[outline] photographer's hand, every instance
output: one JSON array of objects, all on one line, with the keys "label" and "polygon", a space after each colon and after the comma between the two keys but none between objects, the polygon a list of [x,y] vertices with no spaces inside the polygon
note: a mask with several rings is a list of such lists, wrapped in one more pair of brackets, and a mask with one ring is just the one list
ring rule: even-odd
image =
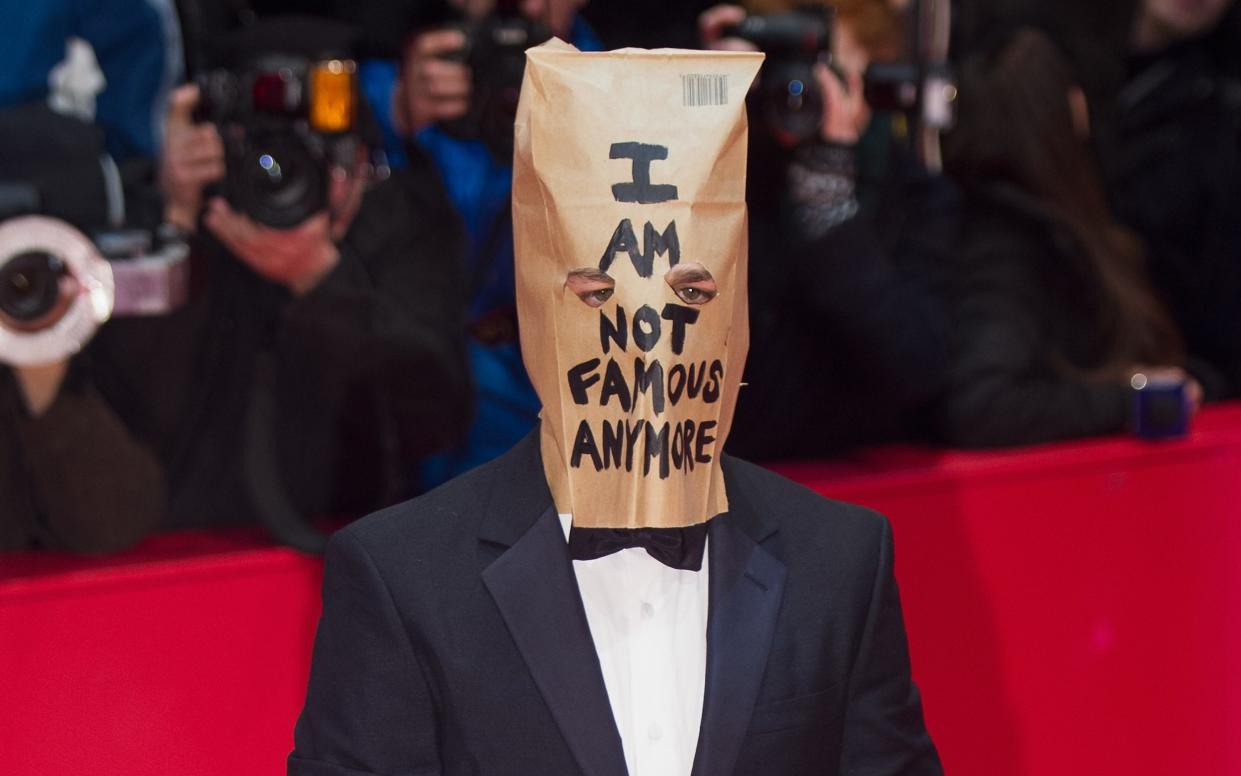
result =
[{"label": "photographer's hand", "polygon": [[286,286],[296,295],[303,295],[313,289],[339,262],[340,254],[332,238],[330,217],[325,211],[316,214],[292,229],[284,230],[264,226],[231,209],[223,198],[215,197],[209,201],[204,223],[229,251],[259,275]]},{"label": "photographer's hand", "polygon": [[744,21],[748,13],[742,6],[731,4],[720,4],[712,7],[701,13],[698,19],[700,38],[706,48],[714,50],[756,51],[756,47],[747,41],[734,37],[726,37],[724,33],[726,29],[734,27]]},{"label": "photographer's hand", "polygon": [[197,85],[188,84],[179,87],[172,92],[166,124],[162,158],[160,162],[159,179],[161,188],[166,199],[165,220],[188,233],[195,231],[197,217],[202,205],[203,190],[207,185],[223,179],[225,168],[223,143],[214,124],[194,124],[193,113],[200,97]]},{"label": "photographer's hand", "polygon": [[471,72],[463,63],[446,60],[444,56],[460,51],[466,44],[464,33],[456,30],[437,30],[422,33],[415,38],[407,50],[402,67],[401,77],[393,96],[393,119],[397,130],[405,135],[410,135],[437,121],[451,120],[463,116],[468,109],[471,90]]},{"label": "photographer's hand", "polygon": [[871,118],[871,111],[864,97],[864,82],[860,71],[844,70],[844,80],[822,63],[815,66],[815,75],[820,87],[825,106],[823,123],[820,128],[820,136],[825,142],[847,146],[856,145]]},{"label": "photographer's hand", "polygon": [[67,359],[45,364],[13,368],[27,409],[32,418],[39,418],[49,409],[56,399],[68,367]]},{"label": "photographer's hand", "polygon": [[359,152],[358,166],[351,172],[341,167],[333,168],[329,195],[330,211],[318,213],[292,229],[284,230],[264,226],[233,210],[222,197],[213,197],[209,203],[204,222],[208,229],[240,260],[260,275],[285,286],[298,297],[307,294],[338,265],[341,256],[335,243],[344,237],[360,206],[367,180],[365,173],[365,152]]}]

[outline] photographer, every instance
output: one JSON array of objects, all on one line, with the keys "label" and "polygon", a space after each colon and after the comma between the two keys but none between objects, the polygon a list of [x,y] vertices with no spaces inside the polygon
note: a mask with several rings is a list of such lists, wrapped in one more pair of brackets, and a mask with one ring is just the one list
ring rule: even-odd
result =
[{"label": "photographer", "polygon": [[1002,46],[973,59],[962,75],[959,123],[946,142],[946,165],[968,191],[969,228],[953,267],[953,368],[940,410],[941,431],[948,443],[972,448],[1029,444],[1123,431],[1130,423],[1135,391],[1159,380],[1183,384],[1183,413],[1192,414],[1201,398],[1201,387],[1184,372],[1180,336],[1149,281],[1141,242],[1112,215],[1089,143],[1089,120],[1084,95],[1065,57],[1045,34],[1026,28],[1004,41]]},{"label": "photographer", "polygon": [[[350,83],[347,59],[318,60],[349,52],[348,31],[321,20],[272,18],[234,34],[225,46],[223,94],[277,102],[276,114],[291,96],[309,95],[314,111],[319,99],[343,124],[329,136],[309,135],[304,125],[242,102],[241,119],[216,126],[194,120],[203,93],[195,86],[180,87],[173,95],[161,172],[169,220],[193,234],[195,293],[190,304],[165,319],[115,321],[98,343],[110,363],[107,388],[132,427],[157,449],[169,472],[171,527],[270,520],[272,503],[288,502],[301,516],[352,515],[382,507],[405,496],[405,470],[419,457],[457,440],[468,415],[468,391],[460,342],[459,227],[433,171],[423,164],[367,189],[368,155],[349,119],[355,88],[318,95],[316,83],[288,84],[289,73],[303,68],[332,87]],[[262,89],[233,88],[234,79],[262,79]],[[279,69],[263,70],[270,57],[280,57]],[[311,152],[329,142],[327,157]]]},{"label": "photographer", "polygon": [[[470,283],[468,356],[477,395],[476,414],[464,446],[434,460],[424,471],[425,483],[436,484],[503,453],[528,433],[537,420],[540,404],[526,375],[517,341],[510,197],[512,178],[512,125],[524,58],[521,47],[511,50],[477,43],[499,25],[526,32],[525,41],[531,46],[554,34],[587,51],[600,50],[601,44],[577,14],[584,0],[501,0],[495,3],[457,3],[467,18],[468,35],[458,27],[424,29],[409,36],[394,97],[394,122],[400,136],[412,138],[434,161],[471,238],[465,270]],[[468,37],[473,37],[472,55],[460,61]]]},{"label": "photographer", "polygon": [[1208,399],[1241,397],[1241,222],[1241,9],[1234,0],[1209,0],[1191,5],[1164,0],[1141,0],[1132,29],[1127,82],[1098,115],[1100,130],[1097,142],[1111,199],[1120,219],[1144,238],[1150,247],[1152,280],[1184,333],[1192,371],[1203,383]]},{"label": "photographer", "polygon": [[[795,126],[756,120],[752,131],[749,187],[752,351],[729,445],[736,454],[762,459],[820,456],[917,434],[916,415],[939,390],[946,363],[947,313],[940,294],[941,275],[956,236],[956,191],[943,180],[931,175],[896,141],[893,116],[872,113],[864,97],[863,75],[872,57],[893,58],[902,46],[900,15],[882,0],[859,0],[837,3],[832,48],[833,73],[822,61],[814,66],[814,83],[824,108],[804,139],[794,144],[777,139]],[[703,41],[713,48],[751,47],[729,33],[747,17],[739,6],[717,6],[701,18]],[[752,106],[772,103],[761,82],[751,93]],[[781,64],[770,54],[765,72]],[[767,114],[756,106],[750,112],[756,119]]]},{"label": "photographer", "polygon": [[[93,350],[63,356],[73,346],[42,348],[48,332],[66,313],[81,288],[71,275],[52,276],[38,272],[46,257],[25,250],[26,222],[15,217],[36,213],[46,218],[72,219],[79,229],[106,226],[108,209],[99,159],[103,151],[102,131],[39,106],[0,109],[0,188],[5,192],[0,210],[0,495],[0,551],[41,549],[94,553],[117,550],[134,543],[156,527],[164,509],[163,474],[153,454],[132,435],[94,385]],[[59,229],[72,230],[68,223],[59,220]]]}]

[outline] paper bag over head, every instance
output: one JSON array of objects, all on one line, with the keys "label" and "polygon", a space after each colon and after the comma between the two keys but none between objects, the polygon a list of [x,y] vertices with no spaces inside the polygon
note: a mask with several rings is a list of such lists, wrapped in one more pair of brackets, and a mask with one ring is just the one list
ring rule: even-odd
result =
[{"label": "paper bag over head", "polygon": [[585,54],[558,40],[529,50],[515,128],[513,211],[519,326],[524,362],[543,405],[540,430],[544,469],[558,510],[583,527],[681,527],[704,522],[729,508],[719,459],[731,424],[748,346],[746,171],[747,143],[746,94],[762,63],[761,53],[629,49]]}]

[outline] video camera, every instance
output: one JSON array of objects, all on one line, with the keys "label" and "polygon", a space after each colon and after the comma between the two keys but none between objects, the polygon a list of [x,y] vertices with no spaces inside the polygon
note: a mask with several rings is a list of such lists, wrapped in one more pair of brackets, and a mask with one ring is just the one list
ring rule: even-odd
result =
[{"label": "video camera", "polygon": [[[814,77],[814,67],[821,62],[838,74],[832,60],[832,43],[835,15],[832,6],[821,3],[808,3],[788,12],[748,16],[739,24],[722,29],[723,36],[745,39],[768,54],[756,92],[761,118],[771,134],[785,146],[794,146],[816,136],[825,118],[826,107]],[[898,112],[910,116],[918,131],[929,129],[937,135],[952,126],[956,93],[947,64],[948,0],[924,0],[913,4],[919,23],[912,62],[872,63],[864,76],[865,99],[873,111]]]},{"label": "video camera", "polygon": [[353,59],[332,57],[319,60],[273,53],[255,56],[244,69],[215,69],[197,78],[201,96],[195,119],[216,123],[224,143],[226,171],[224,195],[232,207],[258,222],[278,229],[291,228],[328,207],[332,167],[354,168],[359,147],[357,65]]},{"label": "video camera", "polygon": [[117,167],[103,151],[102,139],[94,126],[54,113],[41,104],[0,110],[0,265],[0,363],[18,366],[43,364],[66,358],[79,351],[110,316],[167,313],[184,302],[188,286],[188,248],[175,234],[149,229],[120,229],[124,214],[124,197]]},{"label": "video camera", "polygon": [[445,131],[457,137],[482,140],[496,160],[505,164],[511,163],[513,152],[513,131],[525,64],[525,50],[549,40],[552,36],[549,28],[541,22],[531,19],[521,11],[519,0],[498,0],[491,13],[475,22],[459,22],[455,27],[465,34],[466,45],[449,59],[468,65],[472,74],[470,104],[464,117],[440,124]]}]

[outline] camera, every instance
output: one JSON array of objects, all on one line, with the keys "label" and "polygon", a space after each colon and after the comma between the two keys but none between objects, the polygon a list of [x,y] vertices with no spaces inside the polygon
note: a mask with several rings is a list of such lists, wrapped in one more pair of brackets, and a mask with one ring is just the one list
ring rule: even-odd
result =
[{"label": "camera", "polygon": [[[117,166],[105,152],[101,131],[91,124],[53,112],[44,105],[29,105],[0,109],[0,363],[23,367],[61,360],[79,351],[109,316],[167,313],[184,301],[188,283],[188,248],[178,235],[157,228],[127,229],[125,183]],[[128,223],[134,224],[141,217],[131,212]]]},{"label": "camera", "polygon": [[232,208],[265,225],[282,229],[293,227],[328,207],[332,167],[353,168],[361,141],[358,125],[357,63],[352,59],[332,58],[318,60],[273,53],[251,58],[248,68],[211,70],[197,78],[201,96],[195,119],[216,123],[224,144],[226,172],[223,193]]},{"label": "camera", "polygon": [[782,144],[792,146],[816,136],[823,121],[826,108],[813,72],[816,64],[822,62],[830,65],[834,10],[825,5],[808,5],[789,12],[747,16],[743,21],[722,31],[723,35],[747,40],[769,55],[761,74],[755,95],[759,114],[769,132]]},{"label": "camera", "polygon": [[[723,35],[747,40],[769,55],[755,93],[760,115],[769,132],[783,145],[794,146],[817,136],[827,109],[812,71],[821,62],[838,75],[831,52],[835,18],[834,10],[829,4],[805,4],[787,12],[748,16],[740,23],[722,30]],[[913,118],[917,128],[939,132],[952,126],[956,90],[946,64],[946,45],[938,46],[939,29],[950,6],[941,1],[923,0],[914,4],[921,25],[928,33],[919,36],[917,62],[871,63],[864,76],[864,96],[872,111],[902,113]]]},{"label": "camera", "polygon": [[100,325],[114,315],[151,315],[168,313],[184,302],[188,287],[188,246],[172,233],[154,235],[144,230],[115,230],[101,233],[93,240],[65,221],[41,215],[23,215],[0,222],[0,362],[19,367],[53,362],[76,354],[91,338]]},{"label": "camera", "polygon": [[465,46],[449,58],[469,66],[472,74],[470,103],[464,116],[441,124],[445,131],[457,137],[482,140],[497,162],[510,165],[513,154],[513,136],[517,107],[525,65],[525,50],[551,39],[551,31],[545,24],[531,19],[521,12],[519,0],[499,0],[490,14],[474,22],[462,23],[456,26],[465,34]]}]

